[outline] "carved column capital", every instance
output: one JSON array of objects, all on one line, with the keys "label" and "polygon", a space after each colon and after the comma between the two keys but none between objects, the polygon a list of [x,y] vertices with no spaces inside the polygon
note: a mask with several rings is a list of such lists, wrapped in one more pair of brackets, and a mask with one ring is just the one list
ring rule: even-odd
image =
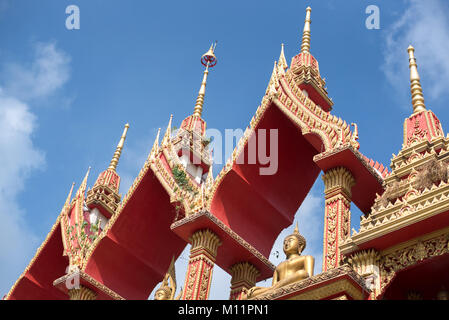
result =
[{"label": "carved column capital", "polygon": [[72,300],[96,300],[97,296],[95,292],[88,288],[81,285],[79,288],[75,289],[70,289],[68,292],[71,301]]},{"label": "carved column capital", "polygon": [[191,245],[190,255],[188,268],[185,280],[185,284],[182,299],[189,300],[204,300],[208,299],[210,289],[210,285],[212,277],[212,273],[218,248],[221,244],[221,241],[217,235],[208,229],[205,229],[194,232],[190,237]]},{"label": "carved column capital", "polygon": [[206,250],[208,253],[214,257],[216,256],[218,247],[221,245],[221,242],[217,235],[208,229],[203,229],[205,230],[200,230],[194,233],[189,239],[191,242],[191,252],[196,251],[202,250]]},{"label": "carved column capital", "polygon": [[339,192],[337,191],[342,188],[349,199],[352,195],[351,190],[356,181],[349,170],[343,167],[338,167],[329,170],[325,172],[322,176],[323,182],[324,180],[326,198],[333,195],[333,191]]},{"label": "carved column capital", "polygon": [[240,300],[246,295],[246,291],[251,288],[255,286],[257,277],[261,273],[259,273],[258,269],[251,264],[247,262],[241,262],[236,264],[235,264],[230,268],[230,272],[232,276],[231,281],[231,287],[230,300]]}]

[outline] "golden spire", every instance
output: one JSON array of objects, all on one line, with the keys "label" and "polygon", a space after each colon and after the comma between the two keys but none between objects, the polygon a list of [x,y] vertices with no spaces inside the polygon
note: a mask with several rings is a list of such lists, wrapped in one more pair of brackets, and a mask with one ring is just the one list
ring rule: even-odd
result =
[{"label": "golden spire", "polygon": [[409,54],[409,60],[410,76],[411,86],[412,102],[414,113],[418,113],[426,110],[422,89],[420,82],[420,77],[417,68],[416,59],[414,55],[414,48],[410,45],[407,50]]},{"label": "golden spire", "polygon": [[115,152],[108,168],[109,169],[115,171],[123,148],[126,137],[127,131],[129,127],[129,126],[128,122],[125,126],[123,133],[120,140],[118,144]]},{"label": "golden spire", "polygon": [[158,152],[159,148],[159,138],[161,130],[161,128],[159,128],[154,142],[152,148],[150,152],[149,157],[150,158],[156,154]]},{"label": "golden spire", "polygon": [[278,66],[276,61],[274,61],[274,65],[271,77],[270,78],[269,83],[266,89],[266,93],[264,94],[272,93],[276,93],[276,89],[279,85],[279,81],[277,73],[278,71]]},{"label": "golden spire", "polygon": [[203,79],[201,85],[196,102],[193,115],[196,116],[201,117],[203,107],[204,99],[206,88],[207,79],[209,71],[209,67],[212,67],[216,65],[217,61],[217,60],[214,54],[216,43],[212,44],[208,51],[202,56],[201,61],[201,62],[206,68],[203,75]]},{"label": "golden spire", "polygon": [[161,145],[165,145],[166,144],[170,141],[171,133],[171,128],[173,116],[173,114],[171,114],[170,117],[169,124],[168,122],[167,128],[165,132],[164,136],[162,140]]},{"label": "golden spire", "polygon": [[87,181],[90,171],[91,167],[89,166],[85,176],[77,192],[76,197],[81,196],[79,195],[84,194],[85,191],[87,186]]},{"label": "golden spire", "polygon": [[154,142],[153,147],[152,149],[157,150],[157,149],[159,145],[159,140],[161,129],[162,128],[159,128]]},{"label": "golden spire", "polygon": [[71,198],[75,183],[76,182],[73,182],[70,190],[64,205],[64,207],[68,206],[70,203]]},{"label": "golden spire", "polygon": [[284,53],[284,45],[282,42],[281,47],[281,51],[278,63],[278,66],[282,68],[284,70],[288,68],[288,66]]},{"label": "golden spire", "polygon": [[301,48],[301,52],[305,53],[309,53],[310,51],[311,28],[310,26],[311,24],[311,13],[312,9],[309,7],[307,7],[306,12],[306,16],[305,23],[303,31],[302,43]]}]

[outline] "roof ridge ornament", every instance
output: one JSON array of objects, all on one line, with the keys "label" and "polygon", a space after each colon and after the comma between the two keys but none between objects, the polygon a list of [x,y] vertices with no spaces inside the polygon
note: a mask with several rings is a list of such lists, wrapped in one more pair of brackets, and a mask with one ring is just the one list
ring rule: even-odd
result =
[{"label": "roof ridge ornament", "polygon": [[303,32],[301,48],[301,52],[304,53],[310,53],[310,49],[311,31],[311,12],[312,10],[310,6],[306,8],[306,17]]},{"label": "roof ridge ornament", "polygon": [[80,197],[82,195],[84,196],[85,191],[87,187],[87,181],[91,168],[90,166],[89,166],[84,178],[76,194],[76,198]]},{"label": "roof ridge ornament", "polygon": [[282,71],[288,68],[288,65],[285,57],[284,50],[284,45],[282,42],[281,47],[281,51],[278,63],[278,65],[281,69],[282,67]]},{"label": "roof ridge ornament", "polygon": [[151,150],[149,156],[150,159],[153,156],[155,156],[159,149],[159,138],[160,136],[161,128],[159,128],[155,139]]},{"label": "roof ridge ornament", "polygon": [[413,112],[415,114],[426,110],[425,104],[424,102],[423,91],[421,86],[419,72],[418,74],[416,59],[414,55],[414,51],[415,51],[414,47],[410,45],[407,50],[409,54],[409,61],[411,89]]},{"label": "roof ridge ornament", "polygon": [[171,137],[171,131],[173,116],[173,114],[171,114],[170,117],[167,127],[167,128],[163,137],[161,144],[163,146],[167,145],[170,141]]},{"label": "roof ridge ornament", "polygon": [[72,194],[75,184],[75,182],[73,182],[70,190],[66,199],[63,209],[69,205],[71,200]]},{"label": "roof ridge ornament", "polygon": [[217,63],[217,59],[214,53],[217,42],[214,42],[211,46],[207,52],[201,57],[201,64],[206,67],[203,75],[203,79],[201,85],[196,102],[193,115],[201,118],[202,110],[203,110],[204,98],[206,90],[207,79],[210,68],[214,67]]},{"label": "roof ridge ornament", "polygon": [[120,140],[118,144],[115,152],[108,168],[109,169],[115,171],[120,158],[121,154],[124,144],[129,126],[128,122],[127,124],[126,122],[125,127],[123,133]]}]

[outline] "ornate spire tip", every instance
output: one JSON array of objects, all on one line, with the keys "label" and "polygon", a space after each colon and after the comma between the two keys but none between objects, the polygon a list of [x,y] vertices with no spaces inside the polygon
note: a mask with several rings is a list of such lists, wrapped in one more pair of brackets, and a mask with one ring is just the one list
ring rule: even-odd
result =
[{"label": "ornate spire tip", "polygon": [[416,59],[414,55],[414,51],[415,51],[414,47],[410,45],[407,49],[409,56],[409,61],[410,75],[412,102],[414,114],[421,112],[426,110],[424,99],[423,92],[420,81],[420,78],[417,67]]},{"label": "ornate spire tip", "polygon": [[115,171],[120,158],[121,154],[124,144],[129,126],[128,122],[127,124],[126,122],[125,127],[120,140],[118,144],[115,152],[108,168],[109,169]]},{"label": "ornate spire tip", "polygon": [[312,10],[310,6],[306,8],[306,17],[304,26],[302,39],[301,52],[305,53],[309,53],[310,51],[311,30],[311,12]]}]

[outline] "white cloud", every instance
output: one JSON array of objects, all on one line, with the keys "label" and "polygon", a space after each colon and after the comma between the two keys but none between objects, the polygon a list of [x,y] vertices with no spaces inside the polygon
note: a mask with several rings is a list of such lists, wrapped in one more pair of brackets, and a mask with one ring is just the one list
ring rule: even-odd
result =
[{"label": "white cloud", "polygon": [[7,82],[4,86],[4,91],[8,94],[17,97],[25,101],[38,98],[45,98],[52,95],[66,83],[69,77],[70,70],[69,69],[70,57],[62,51],[56,48],[56,44],[52,42],[50,43],[37,43],[35,46],[35,60],[29,65],[24,65],[13,63],[6,66],[4,71]]},{"label": "white cloud", "polygon": [[5,81],[1,83],[0,94],[0,219],[0,275],[0,293],[7,293],[11,286],[30,260],[38,244],[38,239],[31,229],[26,220],[27,216],[18,203],[18,196],[24,189],[25,183],[31,172],[45,166],[45,157],[44,152],[38,149],[33,143],[32,138],[37,126],[37,116],[31,112],[32,98],[44,98],[55,93],[68,79],[68,58],[63,52],[57,49],[54,43],[45,44],[41,43],[36,45],[34,61],[29,69],[17,64],[5,66],[1,73],[6,74]]},{"label": "white cloud", "polygon": [[411,108],[410,90],[407,47],[411,44],[415,47],[418,66],[425,97],[428,102],[436,101],[447,96],[449,85],[449,59],[447,58],[449,50],[449,5],[441,0],[429,0],[425,1],[409,0],[407,9],[395,23],[386,30],[383,70],[389,82],[399,94],[401,105],[405,108]]}]

